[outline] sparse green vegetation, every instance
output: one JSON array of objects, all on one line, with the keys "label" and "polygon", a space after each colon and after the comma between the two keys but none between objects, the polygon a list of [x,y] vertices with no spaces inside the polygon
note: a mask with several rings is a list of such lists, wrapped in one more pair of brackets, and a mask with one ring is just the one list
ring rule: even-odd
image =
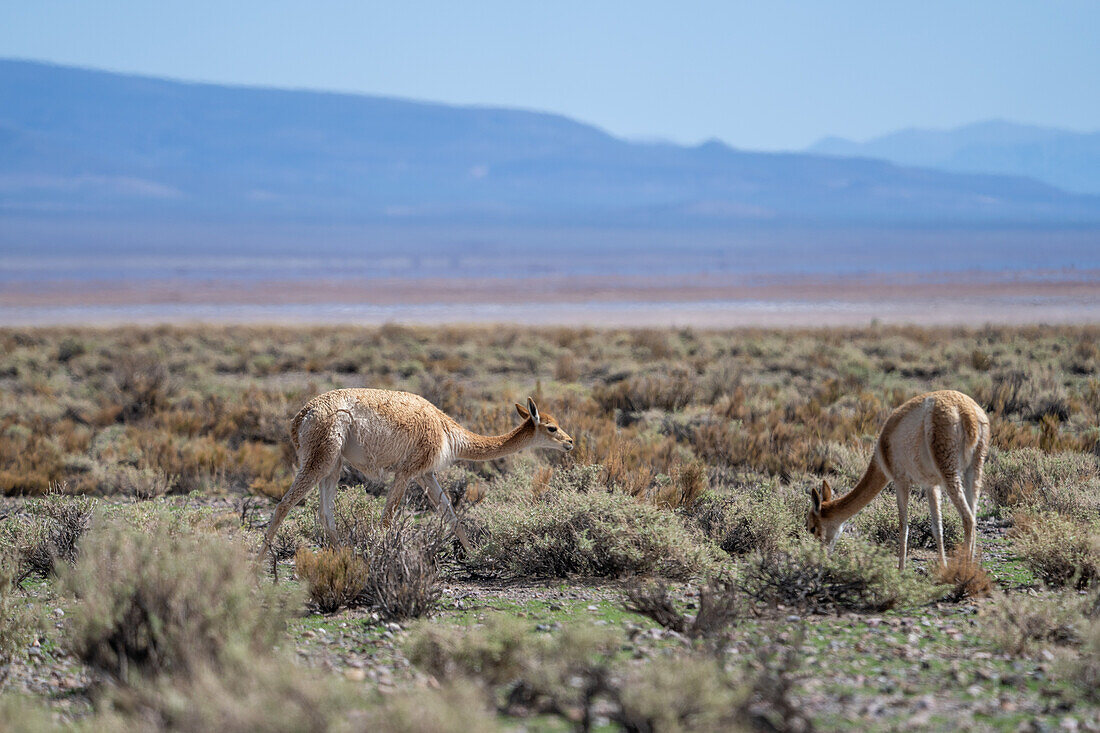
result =
[{"label": "sparse green vegetation", "polygon": [[[856,329],[729,332],[384,326],[376,329],[234,327],[0,330],[0,679],[0,716],[23,728],[150,730],[626,730],[987,728],[1056,727],[1068,716],[1083,728],[1100,727],[1096,582],[1100,574],[1100,388],[1096,328]],[[533,452],[441,473],[475,548],[463,555],[418,488],[410,488],[404,517],[388,530],[379,525],[385,481],[347,470],[336,502],[336,525],[346,547],[324,549],[313,496],[292,513],[275,538],[275,567],[252,558],[273,503],[289,485],[294,469],[287,429],[291,416],[311,395],[345,385],[418,391],[474,430],[502,433],[515,424],[513,404],[531,395],[576,438],[574,453]],[[897,514],[890,488],[861,513],[828,557],[805,533],[806,492],[825,478],[841,493],[858,481],[885,416],[911,395],[941,387],[967,391],[989,411],[994,432],[980,514],[980,565],[954,557],[946,573],[937,571],[926,501],[910,504],[910,568],[896,571]],[[948,507],[943,516],[948,548],[962,536],[958,514]]]}]

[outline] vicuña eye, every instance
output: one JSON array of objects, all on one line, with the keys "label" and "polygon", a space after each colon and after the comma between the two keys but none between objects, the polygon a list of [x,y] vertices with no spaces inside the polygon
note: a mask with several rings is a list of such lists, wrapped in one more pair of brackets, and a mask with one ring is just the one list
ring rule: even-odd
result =
[{"label": "vicu\u00f1a eye", "polygon": [[554,426],[547,426],[547,431],[551,433],[555,432],[559,429],[558,428]]}]

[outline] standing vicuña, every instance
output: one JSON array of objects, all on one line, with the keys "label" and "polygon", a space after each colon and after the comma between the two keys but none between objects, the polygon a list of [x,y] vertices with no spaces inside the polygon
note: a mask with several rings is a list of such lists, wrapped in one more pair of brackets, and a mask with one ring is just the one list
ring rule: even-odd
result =
[{"label": "standing vicu\u00f1a", "polygon": [[970,397],[957,391],[946,390],[927,393],[910,399],[892,413],[881,430],[871,462],[859,482],[851,491],[835,500],[828,482],[823,482],[821,492],[813,489],[807,528],[831,548],[843,529],[844,523],[869,503],[890,481],[894,480],[899,516],[899,568],[904,569],[907,554],[909,497],[912,487],[924,487],[928,496],[932,525],[941,564],[946,565],[941,519],[941,489],[946,492],[962,518],[966,547],[970,557],[976,557],[976,518],[982,482],[982,473],[990,436],[989,421],[983,409]]},{"label": "standing vicu\u00f1a", "polygon": [[372,389],[340,389],[324,393],[310,400],[291,422],[291,436],[300,468],[291,486],[277,506],[267,529],[260,557],[264,557],[276,531],[290,509],[304,498],[316,483],[320,485],[319,516],[329,544],[338,542],[333,511],[337,485],[344,461],[370,476],[391,470],[396,478],[388,493],[382,520],[388,525],[403,499],[410,479],[423,485],[432,503],[447,516],[466,552],[471,549],[446,493],[434,474],[457,460],[490,460],[530,448],[555,448],[569,452],[575,443],[551,416],[541,413],[529,397],[526,407],[515,405],[524,422],[506,435],[488,436],[472,433],[422,397],[406,392]]}]

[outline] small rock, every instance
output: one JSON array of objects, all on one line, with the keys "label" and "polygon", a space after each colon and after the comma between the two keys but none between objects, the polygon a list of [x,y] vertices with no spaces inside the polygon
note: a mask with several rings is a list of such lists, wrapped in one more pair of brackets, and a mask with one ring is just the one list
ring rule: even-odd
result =
[{"label": "small rock", "polygon": [[363,682],[366,678],[366,673],[363,669],[357,668],[350,668],[344,671],[344,676],[349,680],[355,682]]},{"label": "small rock", "polygon": [[597,605],[588,605],[586,610],[593,611],[598,611],[599,609]]}]

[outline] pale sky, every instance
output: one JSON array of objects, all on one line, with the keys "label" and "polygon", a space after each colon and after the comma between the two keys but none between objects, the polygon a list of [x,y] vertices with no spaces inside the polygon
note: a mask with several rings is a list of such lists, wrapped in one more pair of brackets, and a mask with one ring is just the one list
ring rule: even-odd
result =
[{"label": "pale sky", "polygon": [[994,118],[1088,131],[1100,130],[1100,2],[988,0],[960,2],[824,1],[606,2],[339,2],[116,0],[109,2],[37,0],[0,6],[0,57],[29,59],[190,80],[368,93],[454,103],[518,107],[561,113],[625,137],[696,143],[713,137],[746,149],[799,149],[828,134],[863,139],[906,127],[947,127]]}]

